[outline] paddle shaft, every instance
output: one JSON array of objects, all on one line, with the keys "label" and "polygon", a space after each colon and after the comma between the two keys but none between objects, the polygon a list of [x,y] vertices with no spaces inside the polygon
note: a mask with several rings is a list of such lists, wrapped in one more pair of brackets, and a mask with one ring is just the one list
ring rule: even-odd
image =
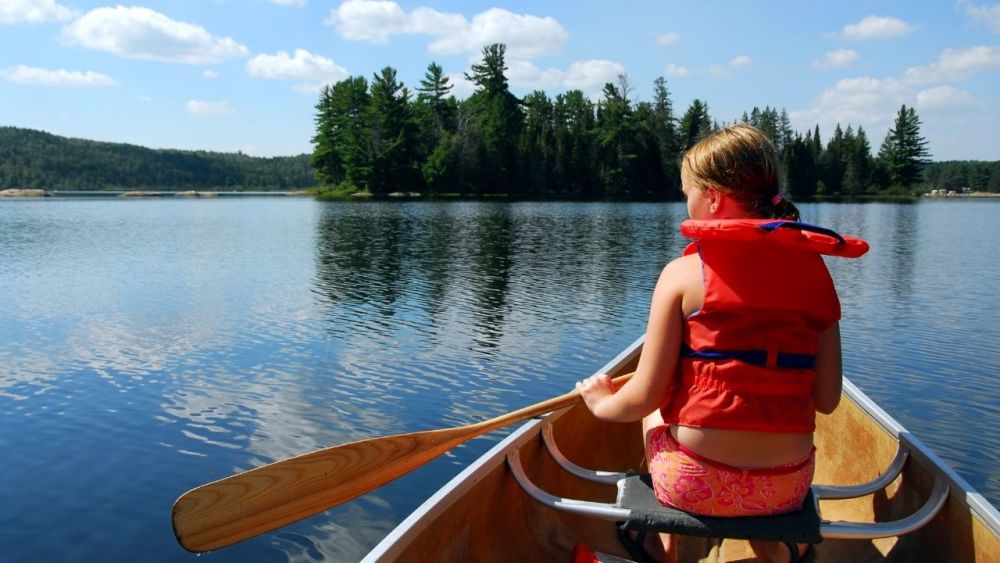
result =
[{"label": "paddle shaft", "polygon": [[[200,486],[181,495],[173,506],[173,526],[176,537],[184,548],[194,552],[203,552],[228,546],[327,510],[373,490],[424,464],[465,441],[496,429],[540,415],[574,405],[581,397],[575,390],[566,394],[481,422],[460,427],[379,437],[331,447],[279,461]],[[628,373],[613,380],[617,389],[633,375]]]}]

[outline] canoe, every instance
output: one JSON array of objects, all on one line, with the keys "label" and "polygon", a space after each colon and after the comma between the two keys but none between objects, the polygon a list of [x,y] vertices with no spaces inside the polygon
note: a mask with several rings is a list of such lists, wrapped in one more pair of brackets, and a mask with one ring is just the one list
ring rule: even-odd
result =
[{"label": "canoe", "polygon": [[[574,547],[581,543],[610,560],[629,557],[617,538],[615,516],[623,509],[616,506],[618,472],[641,471],[643,452],[639,423],[607,423],[596,420],[582,404],[525,423],[444,486],[401,523],[369,553],[363,561],[570,561]],[[843,402],[831,416],[818,415],[816,436],[817,462],[813,491],[817,499],[822,542],[816,546],[819,561],[905,561],[1000,562],[1000,513],[930,450],[845,378]],[[678,540],[679,561],[733,561],[753,558],[747,541],[684,535]],[[642,344],[640,338],[600,370],[615,376],[635,370]]]}]

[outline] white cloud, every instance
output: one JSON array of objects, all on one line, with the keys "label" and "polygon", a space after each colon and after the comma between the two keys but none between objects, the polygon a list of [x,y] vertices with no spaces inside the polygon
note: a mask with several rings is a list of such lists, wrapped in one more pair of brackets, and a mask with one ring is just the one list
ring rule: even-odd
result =
[{"label": "white cloud", "polygon": [[752,59],[748,56],[744,55],[739,55],[726,64],[727,65],[715,64],[710,65],[702,72],[718,77],[722,77],[727,76],[734,70],[748,66],[752,63]]},{"label": "white cloud", "polygon": [[96,8],[63,28],[63,38],[70,43],[93,49],[112,53],[125,57],[170,62],[197,64],[218,62],[229,57],[246,56],[248,49],[229,37],[222,38],[214,36],[198,25],[173,20],[163,14],[144,7],[125,7],[120,5],[113,8]]},{"label": "white cloud", "polygon": [[901,36],[911,32],[913,28],[908,24],[896,18],[875,15],[866,17],[858,22],[846,25],[842,31],[842,38],[852,40],[861,40],[891,38]]},{"label": "white cloud", "polygon": [[585,90],[593,88],[601,88],[606,82],[614,82],[619,74],[625,74],[626,70],[624,66],[616,62],[604,60],[575,61],[566,72],[563,83],[567,88]]},{"label": "white cloud", "polygon": [[729,67],[734,69],[748,66],[752,63],[752,59],[746,55],[739,55],[729,62]]},{"label": "white cloud", "polygon": [[206,70],[202,73],[204,78],[212,80],[218,78],[218,74],[216,71],[212,70]]},{"label": "white cloud", "polygon": [[658,35],[656,39],[656,44],[660,46],[664,46],[679,43],[682,37],[677,33],[673,32],[668,32]]},{"label": "white cloud", "polygon": [[841,48],[827,53],[821,58],[814,61],[812,65],[813,69],[827,69],[844,68],[854,63],[858,57],[858,53],[850,49]]},{"label": "white cloud", "polygon": [[138,97],[138,100],[143,103],[149,103],[153,101],[152,97],[147,95],[143,95]]},{"label": "white cloud", "polygon": [[606,60],[588,60],[573,62],[567,70],[551,68],[547,69],[542,69],[527,61],[512,61],[508,63],[507,77],[512,87],[541,89],[554,88],[576,89],[588,92],[599,91],[606,82],[615,82],[617,75],[627,73],[625,66],[615,62]]},{"label": "white cloud", "polygon": [[541,69],[528,61],[510,61],[507,65],[508,69],[505,73],[511,86],[540,89],[552,88],[560,85],[565,75],[564,71],[557,69]]},{"label": "white cloud", "polygon": [[839,80],[833,87],[823,92],[812,108],[788,112],[795,128],[810,128],[818,123],[823,130],[830,131],[835,125],[860,124],[870,131],[884,127],[888,127],[901,104],[911,103],[912,91],[904,82],[894,79],[879,79],[866,77]]},{"label": "white cloud", "polygon": [[675,65],[674,63],[670,63],[662,72],[668,76],[686,76],[692,73],[686,66]]},{"label": "white cloud", "polygon": [[981,6],[968,3],[964,3],[966,9],[966,13],[972,17],[978,22],[988,26],[993,32],[1000,32],[1000,4],[996,4],[991,6]]},{"label": "white cloud", "polygon": [[946,49],[935,62],[927,66],[910,68],[901,76],[882,79],[862,77],[841,80],[823,92],[808,109],[788,112],[796,128],[808,128],[817,123],[827,130],[838,124],[862,124],[870,131],[890,126],[900,105],[905,104],[919,106],[923,109],[937,109],[975,103],[972,95],[951,85],[942,83],[961,80],[981,71],[1000,68],[1000,46],[977,46],[964,49]]},{"label": "white cloud", "polygon": [[958,89],[949,85],[935,87],[921,91],[916,94],[916,105],[921,109],[941,109],[945,108],[966,106],[972,103],[972,96],[967,92]]},{"label": "white cloud", "polygon": [[296,49],[292,58],[286,51],[279,51],[274,55],[259,55],[246,62],[246,69],[249,75],[256,78],[271,79],[285,79],[333,82],[341,80],[349,76],[348,70],[331,60],[319,55],[314,55],[303,49]]},{"label": "white cloud", "polygon": [[937,61],[927,66],[909,68],[906,72],[906,79],[916,83],[928,83],[961,80],[981,71],[1000,68],[1000,46],[975,46],[963,49],[947,49],[942,53]]},{"label": "white cloud", "polygon": [[187,111],[194,115],[221,115],[233,113],[233,109],[228,101],[207,101],[189,100],[186,104]]},{"label": "white cloud", "polygon": [[107,75],[90,71],[71,71],[60,69],[54,70],[18,65],[11,68],[0,70],[0,75],[8,82],[21,85],[36,85],[66,87],[100,87],[117,85],[116,81]]},{"label": "white cloud", "polygon": [[41,23],[53,21],[65,21],[70,19],[75,15],[73,10],[58,4],[53,0],[0,0],[0,23]]},{"label": "white cloud", "polygon": [[395,34],[421,34],[435,37],[428,48],[431,53],[448,55],[479,52],[483,46],[493,43],[504,43],[511,58],[524,60],[559,51],[569,35],[560,23],[553,18],[514,13],[500,8],[491,8],[474,16],[470,22],[461,14],[442,12],[421,6],[408,13],[393,0],[347,0],[331,11],[329,18],[324,23],[334,26],[342,37],[349,40],[384,44]]},{"label": "white cloud", "polygon": [[272,3],[280,5],[303,6],[307,4],[307,0],[268,0]]},{"label": "white cloud", "polygon": [[474,93],[476,85],[465,77],[464,73],[458,72],[460,73],[450,73],[446,75],[450,83],[453,87],[450,93],[460,100],[466,99]]}]

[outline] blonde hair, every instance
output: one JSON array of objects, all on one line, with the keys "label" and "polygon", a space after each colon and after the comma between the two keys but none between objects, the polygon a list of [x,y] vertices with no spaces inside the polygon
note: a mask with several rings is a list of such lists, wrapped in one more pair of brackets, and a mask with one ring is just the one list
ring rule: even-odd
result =
[{"label": "blonde hair", "polygon": [[682,160],[682,171],[696,187],[703,190],[716,189],[733,198],[751,215],[766,218],[800,219],[798,209],[781,195],[781,165],[775,146],[758,128],[745,124],[738,124],[723,128],[705,137],[684,153]]}]

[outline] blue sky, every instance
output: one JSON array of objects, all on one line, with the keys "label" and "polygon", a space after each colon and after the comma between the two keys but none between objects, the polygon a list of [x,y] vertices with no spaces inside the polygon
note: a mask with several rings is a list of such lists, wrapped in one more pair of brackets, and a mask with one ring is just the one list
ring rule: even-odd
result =
[{"label": "blue sky", "polygon": [[236,152],[267,156],[309,153],[318,87],[354,75],[371,76],[385,66],[396,67],[403,82],[413,90],[431,62],[438,62],[452,78],[459,98],[472,91],[461,75],[479,58],[483,44],[506,42],[509,83],[518,96],[539,88],[551,95],[577,88],[596,99],[603,84],[626,72],[634,87],[633,100],[651,100],[653,80],[665,77],[679,116],[696,97],[707,102],[713,119],[733,122],[756,105],[787,109],[797,132],[819,125],[825,142],[836,124],[864,127],[876,151],[902,103],[916,107],[934,160],[965,159],[1000,160],[1000,4],[940,0],[808,2],[796,1],[506,1],[141,0],[126,4],[77,0],[0,0],[0,124],[44,130],[62,135],[154,147]]}]

